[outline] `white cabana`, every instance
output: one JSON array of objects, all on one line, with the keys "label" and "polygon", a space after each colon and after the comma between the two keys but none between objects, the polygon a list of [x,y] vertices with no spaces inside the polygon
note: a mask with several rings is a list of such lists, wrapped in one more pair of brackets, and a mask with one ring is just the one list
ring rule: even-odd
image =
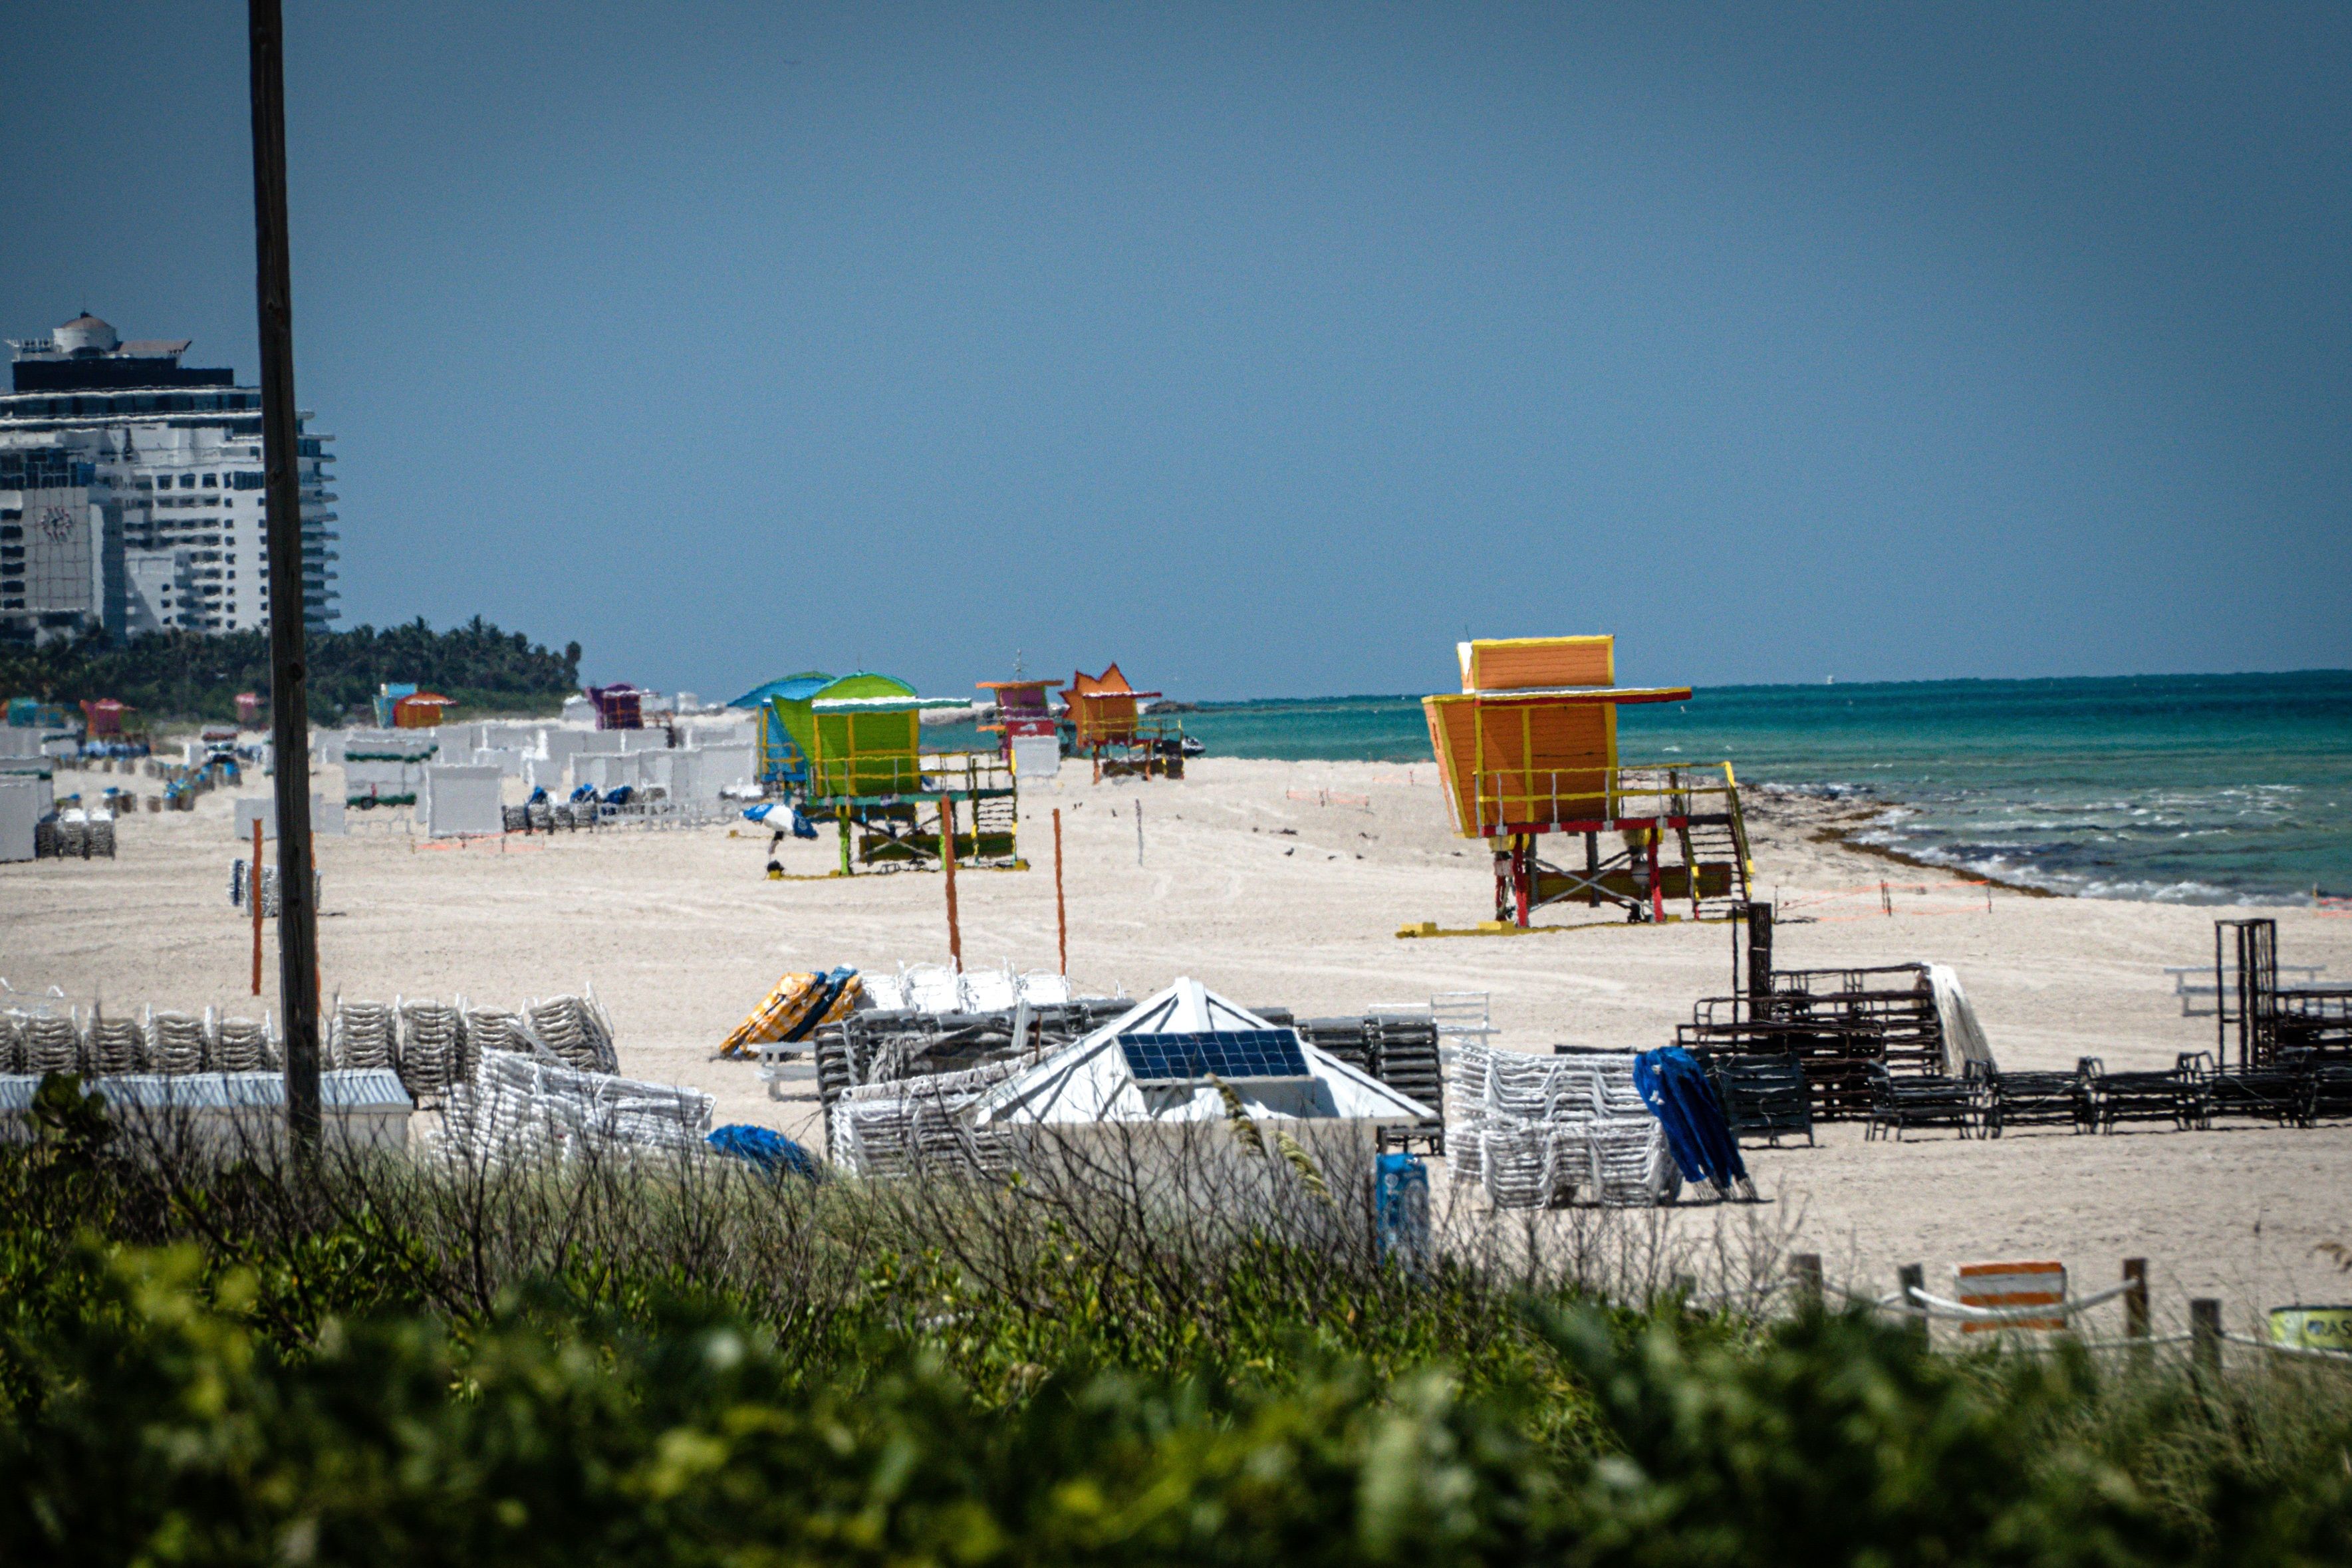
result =
[{"label": "white cabana", "polygon": [[435,763],[426,767],[425,812],[429,837],[497,835],[503,830],[499,769],[492,766]]},{"label": "white cabana", "polygon": [[1185,1213],[1195,1222],[1318,1240],[1369,1239],[1373,1168],[1383,1127],[1415,1128],[1431,1116],[1428,1108],[1190,979],[1181,979],[1075,1043],[1046,1053],[949,1074],[864,1085],[846,1091],[831,1109],[829,1149],[848,1172],[871,1178],[961,1171],[994,1177],[1018,1170],[1037,1193]]}]

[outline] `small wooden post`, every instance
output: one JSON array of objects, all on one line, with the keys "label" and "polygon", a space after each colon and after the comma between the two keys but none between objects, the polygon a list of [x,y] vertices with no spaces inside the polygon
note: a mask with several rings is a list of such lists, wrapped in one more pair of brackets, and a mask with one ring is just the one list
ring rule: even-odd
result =
[{"label": "small wooden post", "polygon": [[1052,810],[1055,860],[1055,879],[1057,929],[1057,946],[1060,973],[1065,978],[1067,974],[1067,927],[1064,884],[1063,844],[1061,813],[1057,807]]},{"label": "small wooden post", "polygon": [[2133,1350],[2133,1361],[2143,1371],[2151,1362],[2151,1348],[2145,1344],[2150,1334],[2150,1311],[2147,1279],[2147,1260],[2144,1258],[2126,1258],[2122,1264],[2122,1278],[2128,1289],[2124,1298],[2125,1312],[2125,1334],[2126,1339],[2143,1342]]},{"label": "small wooden post", "polygon": [[2217,1299],[2200,1298],[2190,1301],[2193,1366],[2200,1374],[2218,1378],[2221,1363],[2222,1326],[2221,1303]]},{"label": "small wooden post", "polygon": [[252,925],[252,994],[258,996],[261,993],[263,967],[263,871],[262,863],[264,835],[263,824],[257,815],[253,823],[253,856],[249,876],[249,899]]},{"label": "small wooden post", "polygon": [[1822,1258],[1818,1254],[1801,1253],[1791,1256],[1790,1268],[1796,1310],[1801,1317],[1819,1317],[1824,1309],[1824,1291]]},{"label": "small wooden post", "polygon": [[951,796],[942,796],[940,802],[940,852],[945,880],[946,906],[951,969],[961,973],[961,942],[956,879],[955,827]]},{"label": "small wooden post", "polygon": [[1906,1325],[1923,1350],[1929,1344],[1929,1323],[1921,1303],[1914,1300],[1912,1292],[1925,1289],[1924,1266],[1917,1263],[1905,1264],[1898,1269],[1898,1284],[1902,1296],[1902,1305],[1910,1315]]},{"label": "small wooden post", "polygon": [[1654,817],[1650,830],[1646,852],[1646,871],[1653,922],[1664,924],[1664,899],[1659,875],[1659,854],[1663,826]]},{"label": "small wooden post", "polygon": [[1134,811],[1137,840],[1138,865],[1141,868],[1144,864],[1144,835],[1142,804],[1139,799],[1135,802]]},{"label": "small wooden post", "polygon": [[1882,881],[1881,888],[1883,910],[1885,916],[1891,918],[1892,912],[1891,892],[1888,885],[1885,881]]}]

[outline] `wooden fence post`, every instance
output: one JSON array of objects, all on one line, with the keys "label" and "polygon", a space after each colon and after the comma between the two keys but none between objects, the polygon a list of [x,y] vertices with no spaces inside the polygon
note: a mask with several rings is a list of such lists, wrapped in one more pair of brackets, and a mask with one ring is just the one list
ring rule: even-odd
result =
[{"label": "wooden fence post", "polygon": [[2193,1365],[2200,1374],[2218,1378],[2221,1364],[2222,1322],[2221,1303],[2217,1299],[2200,1298],[2190,1300]]},{"label": "wooden fence post", "polygon": [[1930,1342],[1929,1323],[1923,1304],[1914,1300],[1912,1292],[1925,1289],[1924,1266],[1917,1263],[1905,1264],[1898,1269],[1898,1285],[1902,1299],[1902,1305],[1909,1314],[1906,1324],[1921,1348],[1927,1348]]},{"label": "wooden fence post", "polygon": [[1790,1258],[1790,1269],[1796,1310],[1801,1317],[1819,1317],[1824,1310],[1824,1291],[1822,1259],[1819,1254],[1801,1253]]},{"label": "wooden fence post", "polygon": [[2122,1264],[2122,1276],[2127,1289],[2125,1298],[2125,1334],[2127,1340],[2144,1342],[2132,1352],[2134,1364],[2144,1372],[2151,1363],[2151,1348],[2145,1343],[2150,1336],[2150,1308],[2147,1279],[2147,1260],[2144,1258],[2126,1258]]}]

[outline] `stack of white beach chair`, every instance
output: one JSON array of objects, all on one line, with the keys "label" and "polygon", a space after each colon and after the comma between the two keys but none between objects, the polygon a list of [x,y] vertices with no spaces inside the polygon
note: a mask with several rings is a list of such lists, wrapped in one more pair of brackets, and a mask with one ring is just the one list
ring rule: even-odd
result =
[{"label": "stack of white beach chair", "polygon": [[472,1078],[450,1089],[438,1132],[427,1136],[445,1154],[494,1165],[543,1158],[575,1159],[597,1151],[632,1154],[698,1152],[710,1129],[716,1099],[687,1087],[634,1080],[605,1073],[583,1072],[535,1055],[494,1050],[482,1055]]},{"label": "stack of white beach chair", "polygon": [[1633,1053],[1582,1051],[1541,1057],[1471,1043],[1450,1043],[1444,1049],[1448,1155],[1455,1180],[1478,1184],[1497,1208],[1551,1208],[1577,1202],[1612,1205],[1646,1205],[1673,1201],[1681,1183],[1663,1130],[1633,1087]]}]

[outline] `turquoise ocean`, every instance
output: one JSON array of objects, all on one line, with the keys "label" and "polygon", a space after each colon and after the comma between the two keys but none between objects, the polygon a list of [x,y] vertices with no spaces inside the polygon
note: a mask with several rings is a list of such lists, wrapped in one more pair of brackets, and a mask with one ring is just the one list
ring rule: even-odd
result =
[{"label": "turquoise ocean", "polygon": [[[2285,674],[1706,688],[1686,703],[1622,709],[1619,748],[1625,763],[1731,761],[1743,785],[1771,785],[1853,800],[1879,808],[1863,837],[1941,865],[2073,894],[2198,902],[2309,903],[2315,887],[2334,897],[2352,892],[2352,670]],[[1432,755],[1416,696],[1208,704],[1181,718],[1211,756],[1424,762]]]}]

